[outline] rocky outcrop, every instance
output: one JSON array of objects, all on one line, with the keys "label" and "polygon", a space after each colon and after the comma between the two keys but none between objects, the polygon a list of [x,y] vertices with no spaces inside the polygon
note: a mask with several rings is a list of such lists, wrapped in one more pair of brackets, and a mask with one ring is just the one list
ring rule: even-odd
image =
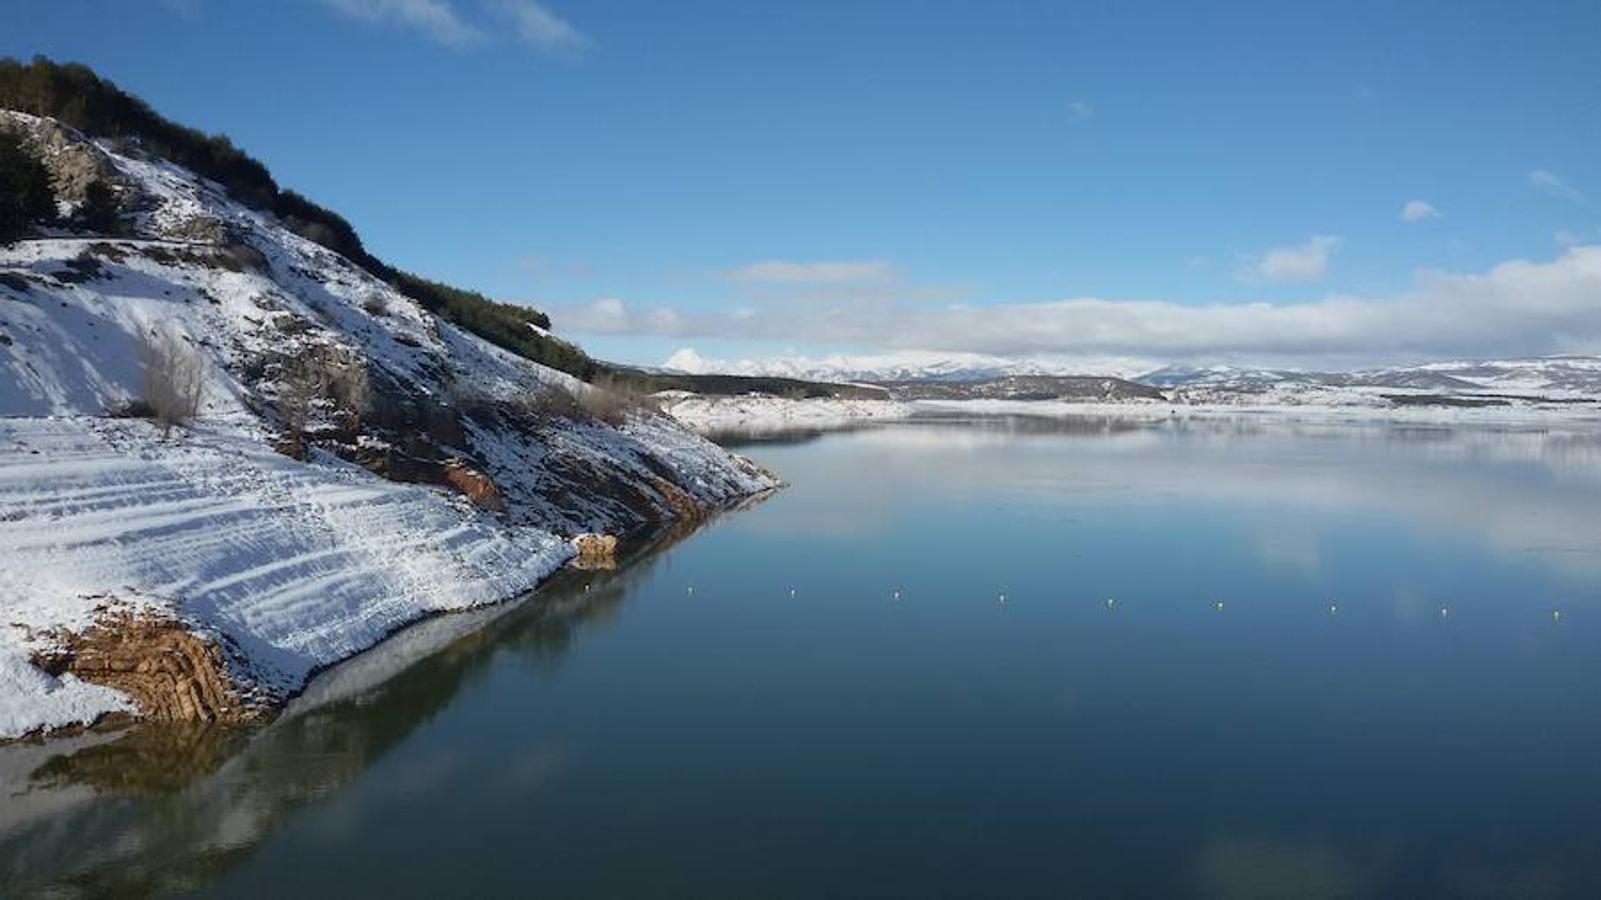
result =
[{"label": "rocky outcrop", "polygon": [[216,640],[194,633],[176,620],[153,613],[106,608],[89,627],[77,632],[56,632],[49,635],[51,647],[34,654],[33,665],[57,677],[70,673],[81,680],[118,690],[132,699],[144,719],[169,722],[243,722],[258,718],[262,709],[247,701],[229,671],[223,649]]},{"label": "rocky outcrop", "polygon": [[575,568],[590,570],[610,570],[616,567],[616,555],[620,540],[615,535],[592,533],[583,533],[572,538],[572,543],[577,553],[572,563]]},{"label": "rocky outcrop", "polygon": [[123,204],[127,205],[132,188],[118,175],[116,168],[103,151],[78,133],[56,121],[7,112],[0,112],[0,128],[20,134],[27,147],[38,157],[50,173],[52,188],[58,201],[78,204],[84,201],[89,185],[97,181],[105,183],[117,193]]}]

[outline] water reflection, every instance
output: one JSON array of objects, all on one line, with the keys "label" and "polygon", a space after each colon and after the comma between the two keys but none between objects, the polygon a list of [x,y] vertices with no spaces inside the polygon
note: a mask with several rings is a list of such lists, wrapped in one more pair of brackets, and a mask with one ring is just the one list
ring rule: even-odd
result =
[{"label": "water reflection", "polygon": [[[583,629],[606,624],[640,581],[650,579],[660,554],[690,533],[682,527],[626,558],[618,571],[562,572],[528,600],[427,620],[403,631],[376,648],[318,677],[274,722],[256,729],[150,725],[111,735],[91,734],[59,741],[0,747],[0,881],[7,895],[141,895],[196,889],[243,859],[276,824],[301,807],[333,795],[451,703],[453,698],[497,659],[512,657],[534,672],[554,673]],[[497,774],[502,783],[533,783],[559,764],[558,759],[532,756]],[[430,776],[413,771],[411,788]]]},{"label": "water reflection", "polygon": [[1034,896],[1593,896],[1601,892],[1601,720],[1585,690],[1601,678],[1601,439],[1583,430],[1396,428],[1239,420],[913,421],[745,449],[793,485],[757,509],[618,573],[577,573],[546,602],[433,620],[318,680],[277,723],[259,731],[100,735],[0,752],[0,881],[136,891],[194,885],[240,896],[342,890],[443,895],[518,893],[532,882],[552,895],[657,896],[981,895]]}]

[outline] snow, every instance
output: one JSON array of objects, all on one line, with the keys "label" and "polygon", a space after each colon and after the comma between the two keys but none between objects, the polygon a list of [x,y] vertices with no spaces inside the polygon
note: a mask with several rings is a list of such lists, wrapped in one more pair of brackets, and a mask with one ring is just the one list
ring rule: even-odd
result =
[{"label": "snow", "polygon": [[[0,623],[24,622],[33,630],[85,626],[98,598],[110,595],[175,614],[198,629],[224,633],[242,650],[249,681],[274,692],[292,692],[311,671],[362,650],[402,625],[431,613],[494,602],[528,590],[572,555],[566,541],[538,528],[511,528],[443,493],[385,481],[334,459],[305,464],[273,452],[259,441],[222,432],[178,432],[167,440],[148,422],[80,418],[0,420]],[[0,627],[0,737],[80,720],[126,706],[114,692],[50,678],[27,665],[28,632]]]},{"label": "snow", "polygon": [[901,419],[913,414],[914,406],[908,403],[883,400],[823,398],[792,399],[756,394],[731,397],[711,397],[679,392],[666,392],[658,395],[664,411],[681,422],[701,432],[746,429],[766,431],[805,427],[837,427],[868,422]]},{"label": "snow", "polygon": [[[589,391],[570,376],[529,362],[441,321],[351,262],[226,197],[219,187],[169,163],[100,147],[119,175],[143,197],[128,238],[56,235],[0,248],[0,738],[92,720],[129,703],[116,691],[41,672],[27,661],[54,628],[82,629],[106,603],[162,612],[200,633],[225,638],[241,681],[278,697],[299,690],[309,673],[371,646],[401,626],[434,613],[502,601],[529,590],[574,554],[566,538],[578,532],[627,532],[673,511],[666,480],[705,505],[725,505],[778,484],[776,477],[657,414],[637,414],[621,425],[554,416],[539,431],[464,418],[466,446],[507,498],[505,513],[488,513],[442,487],[392,482],[318,451],[305,463],[272,451],[270,411],[279,385],[262,375],[262,361],[326,352],[361,361],[373,376],[448,404],[464,396],[513,404],[548,390]],[[205,394],[198,422],[165,435],[149,422],[106,417],[140,394],[140,342],[153,331],[175,336],[204,359]],[[242,250],[260,259],[240,265],[225,254]]]}]

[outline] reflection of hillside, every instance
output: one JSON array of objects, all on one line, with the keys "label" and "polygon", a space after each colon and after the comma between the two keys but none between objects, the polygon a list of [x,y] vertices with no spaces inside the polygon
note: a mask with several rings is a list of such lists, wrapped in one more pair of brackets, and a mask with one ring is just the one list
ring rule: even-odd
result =
[{"label": "reflection of hillside", "polygon": [[[245,858],[278,822],[301,807],[332,795],[439,713],[500,654],[511,653],[526,659],[537,672],[557,668],[582,626],[608,623],[641,580],[648,578],[661,553],[694,531],[682,526],[629,555],[615,572],[561,572],[528,601],[426,621],[348,663],[356,678],[338,668],[322,675],[277,721],[253,731],[149,726],[48,757],[17,783],[0,784],[0,881],[7,893],[145,894],[198,887]],[[39,746],[3,748],[23,762],[41,756]],[[387,673],[380,681],[359,677],[363,669]],[[0,774],[14,769],[0,753]],[[422,654],[393,660],[385,655],[418,653]]]}]

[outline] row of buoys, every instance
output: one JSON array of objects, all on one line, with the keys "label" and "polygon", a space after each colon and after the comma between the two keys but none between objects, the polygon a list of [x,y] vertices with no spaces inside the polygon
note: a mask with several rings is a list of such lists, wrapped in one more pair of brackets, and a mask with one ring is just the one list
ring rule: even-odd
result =
[{"label": "row of buoys", "polygon": [[[1339,605],[1331,601],[1326,608],[1327,614],[1332,617],[1339,615]],[[1105,602],[1106,608],[1111,611],[1117,608],[1119,601],[1114,597],[1108,597]],[[1439,608],[1439,618],[1448,619],[1451,614],[1451,609],[1447,604]],[[890,592],[890,598],[895,601],[902,600],[902,589],[893,587]],[[1226,609],[1224,601],[1216,600],[1211,605],[1215,612],[1222,612]],[[1007,604],[1007,593],[997,593],[996,604],[1003,606]],[[1563,611],[1555,608],[1551,613],[1552,620],[1558,622],[1563,618]],[[798,596],[798,589],[791,585],[788,589],[788,597],[793,598]],[[686,589],[686,595],[693,595],[695,588],[690,584]],[[586,583],[583,590],[588,591],[590,586]]]}]

